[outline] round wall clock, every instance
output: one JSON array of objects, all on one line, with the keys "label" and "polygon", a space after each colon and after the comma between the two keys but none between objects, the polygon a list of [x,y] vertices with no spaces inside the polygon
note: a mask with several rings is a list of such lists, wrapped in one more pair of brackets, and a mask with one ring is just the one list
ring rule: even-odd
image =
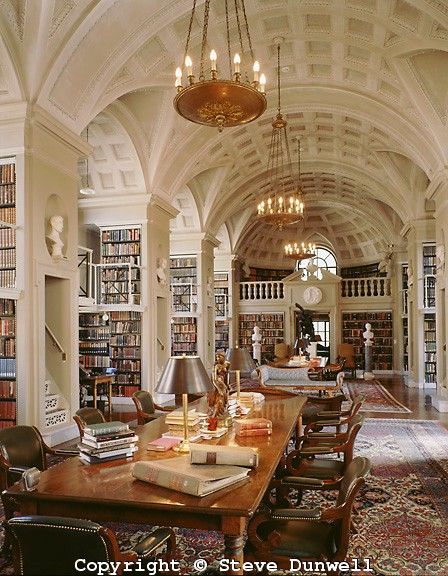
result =
[{"label": "round wall clock", "polygon": [[314,286],[310,286],[305,289],[303,296],[305,303],[309,305],[314,305],[320,303],[321,300],[323,295],[322,292],[318,287]]}]

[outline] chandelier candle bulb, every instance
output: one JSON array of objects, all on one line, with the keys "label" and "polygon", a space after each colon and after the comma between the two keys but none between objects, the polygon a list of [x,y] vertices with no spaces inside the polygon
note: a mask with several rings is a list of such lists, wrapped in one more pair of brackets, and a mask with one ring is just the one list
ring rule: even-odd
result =
[{"label": "chandelier candle bulb", "polygon": [[187,76],[191,77],[193,75],[192,70],[192,62],[191,58],[187,55],[185,59],[185,64],[187,71]]},{"label": "chandelier candle bulb", "polygon": [[236,53],[233,60],[234,64],[234,71],[235,75],[239,75],[240,73],[240,67],[241,59],[238,53]]},{"label": "chandelier candle bulb", "polygon": [[211,70],[212,72],[216,72],[217,68],[216,66],[217,62],[217,54],[215,50],[211,50],[210,55],[211,66]]},{"label": "chandelier candle bulb", "polygon": [[179,89],[182,89],[182,71],[180,67],[177,67],[176,70],[175,74],[176,78],[175,86]]},{"label": "chandelier candle bulb", "polygon": [[257,83],[257,85],[259,81],[259,77],[260,65],[258,61],[255,61],[253,65],[254,79],[254,83]]},{"label": "chandelier candle bulb", "polygon": [[266,90],[266,76],[262,73],[260,76],[260,92],[264,94]]}]

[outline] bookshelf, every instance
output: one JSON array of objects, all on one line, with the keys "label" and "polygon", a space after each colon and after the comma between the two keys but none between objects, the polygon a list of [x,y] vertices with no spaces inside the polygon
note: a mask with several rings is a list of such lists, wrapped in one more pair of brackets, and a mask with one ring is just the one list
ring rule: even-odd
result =
[{"label": "bookshelf", "polygon": [[16,217],[16,176],[15,163],[14,159],[8,158],[4,159],[0,159],[0,288],[15,288],[16,284],[16,237],[15,233]]},{"label": "bookshelf", "polygon": [[365,330],[365,324],[370,322],[374,335],[372,361],[372,370],[392,370],[393,356],[393,324],[391,311],[379,311],[377,312],[346,312],[342,313],[342,342],[353,344],[355,353],[355,362],[356,366],[364,366],[364,340],[362,335]]},{"label": "bookshelf", "polygon": [[261,313],[259,314],[239,314],[239,345],[249,349],[252,353],[252,338],[253,330],[256,324],[260,328],[262,337],[262,343],[261,350],[262,354],[274,355],[274,346],[278,340],[284,341],[284,313]]},{"label": "bookshelf", "polygon": [[141,381],[141,312],[120,310],[103,313],[79,313],[79,342],[80,364],[95,373],[102,373],[108,368],[115,368],[115,373],[113,387],[113,396],[131,396],[133,392],[140,389]]},{"label": "bookshelf", "polygon": [[172,294],[172,309],[174,313],[179,313],[188,314],[195,313],[197,308],[197,260],[196,256],[184,256],[180,257],[170,257],[170,282]]},{"label": "bookshelf", "polygon": [[436,286],[435,288],[436,280],[436,244],[423,244],[423,257],[422,261],[423,267],[423,282],[424,280],[423,304],[424,308],[435,308]]},{"label": "bookshelf", "polygon": [[292,273],[294,271],[291,269],[274,269],[254,268],[250,268],[250,274],[249,281],[279,281]]},{"label": "bookshelf", "polygon": [[0,298],[0,428],[10,427],[16,425],[16,322],[16,300]]},{"label": "bookshelf", "polygon": [[188,317],[176,316],[171,319],[171,342],[172,340],[171,351],[172,355],[176,356],[184,354],[189,355],[196,355],[198,351],[197,346],[197,318],[192,316]]},{"label": "bookshelf", "polygon": [[436,383],[436,317],[434,313],[428,313],[424,315],[424,375],[425,383]]},{"label": "bookshelf", "polygon": [[79,344],[80,364],[88,370],[101,371],[111,366],[109,353],[110,329],[108,317],[102,313],[79,313]]},{"label": "bookshelf", "polygon": [[229,275],[225,272],[216,272],[214,275],[214,296],[215,318],[215,351],[220,350],[226,350],[229,346],[229,323],[228,319],[229,315]]},{"label": "bookshelf", "polygon": [[133,227],[101,227],[101,263],[100,268],[101,304],[141,304],[141,227],[135,226]]},{"label": "bookshelf", "polygon": [[376,264],[371,264],[359,266],[342,268],[340,270],[340,276],[345,279],[346,278],[355,278],[376,277],[378,274],[378,263],[374,263]]},{"label": "bookshelf", "polygon": [[110,314],[110,348],[111,366],[116,369],[115,380],[113,386],[114,396],[131,396],[136,391],[140,389],[141,383],[141,313],[136,311],[112,311]]},{"label": "bookshelf", "polygon": [[401,302],[402,324],[402,331],[403,353],[402,358],[403,368],[404,372],[409,370],[408,343],[408,316],[407,318],[408,310],[408,264],[402,264],[401,271]]}]

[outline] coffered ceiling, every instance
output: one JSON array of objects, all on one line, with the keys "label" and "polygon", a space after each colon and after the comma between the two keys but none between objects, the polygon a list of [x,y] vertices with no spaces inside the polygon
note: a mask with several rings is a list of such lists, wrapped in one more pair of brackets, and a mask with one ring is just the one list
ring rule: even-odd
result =
[{"label": "coffered ceiling", "polygon": [[[424,195],[429,184],[444,174],[448,163],[448,3],[444,0],[245,0],[254,49],[268,78],[268,109],[262,117],[247,126],[225,130],[220,135],[216,130],[188,123],[173,112],[174,70],[182,58],[193,0],[5,0],[0,3],[0,103],[28,100],[36,102],[77,133],[84,133],[87,125],[93,152],[89,160],[90,177],[100,198],[157,193],[169,199],[181,212],[172,227],[174,233],[180,230],[203,230],[219,236],[250,263],[286,267],[281,254],[283,239],[294,232],[273,230],[255,221],[254,208],[266,170],[272,119],[276,111],[276,57],[274,37],[284,37],[281,55],[282,109],[287,119],[289,138],[300,138],[302,153],[302,180],[305,193],[306,216],[301,235],[334,249],[341,266],[378,261],[388,244],[401,245],[400,230],[409,221],[431,216]],[[225,54],[224,0],[212,0],[209,35],[218,54]],[[198,60],[201,32],[198,18],[192,28],[192,58]]]}]

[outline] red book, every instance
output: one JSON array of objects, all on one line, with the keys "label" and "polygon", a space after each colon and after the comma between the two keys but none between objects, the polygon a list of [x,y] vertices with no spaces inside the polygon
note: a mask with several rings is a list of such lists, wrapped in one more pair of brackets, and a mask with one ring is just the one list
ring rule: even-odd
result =
[{"label": "red book", "polygon": [[245,430],[264,429],[272,429],[272,421],[265,418],[247,418],[249,419],[237,420],[234,425],[237,435],[241,431]]},{"label": "red book", "polygon": [[272,428],[268,428],[264,427],[266,428],[244,429],[236,432],[236,435],[241,437],[252,436],[266,436],[272,434]]}]

